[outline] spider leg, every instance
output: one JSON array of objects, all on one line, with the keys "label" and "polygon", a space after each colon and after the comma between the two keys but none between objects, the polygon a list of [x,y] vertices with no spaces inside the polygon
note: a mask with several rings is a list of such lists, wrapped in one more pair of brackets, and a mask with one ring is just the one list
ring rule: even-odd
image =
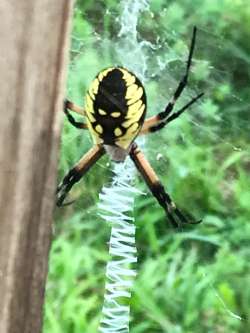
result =
[{"label": "spider leg", "polygon": [[[153,123],[151,120],[150,125],[147,124],[147,120],[145,122],[140,134],[145,134],[151,132],[155,132],[165,127],[167,124],[176,119],[184,112],[193,104],[204,95],[204,93],[200,93],[200,94],[193,98],[185,105],[179,110],[175,112],[168,117],[164,120],[160,122],[157,123],[156,121],[154,125],[151,123]],[[150,119],[150,118],[148,119],[149,121]]]},{"label": "spider leg", "polygon": [[86,123],[76,121],[73,116],[72,116],[68,110],[70,110],[79,114],[83,116],[85,111],[84,110],[84,109],[80,107],[66,99],[64,102],[64,112],[67,117],[68,121],[75,127],[79,129],[87,129],[88,127]]},{"label": "spider leg", "polygon": [[159,120],[162,120],[166,118],[171,112],[172,111],[177,100],[180,96],[186,86],[188,82],[188,78],[190,70],[193,54],[195,45],[197,28],[195,27],[194,26],[193,32],[190,49],[185,73],[180,82],[172,98],[168,104],[167,105],[164,111],[158,114]]},{"label": "spider leg", "polygon": [[64,200],[71,189],[75,183],[77,183],[82,177],[89,169],[90,167],[94,165],[97,160],[105,153],[103,146],[99,145],[96,145],[86,153],[73,168],[69,170],[69,171],[64,178],[57,188],[56,195],[56,203],[59,207],[68,204],[63,204]]},{"label": "spider leg", "polygon": [[70,101],[66,99],[64,101],[64,108],[68,109],[83,116],[85,114],[85,110],[81,107]]},{"label": "spider leg", "polygon": [[[197,28],[194,26],[193,32],[190,49],[186,68],[185,73],[175,91],[173,96],[163,112],[161,112],[157,115],[147,119],[145,121],[140,134],[145,134],[149,132],[153,132],[164,127],[167,123],[177,118],[181,114],[190,106],[200,98],[204,94],[202,93],[195,97],[189,102],[179,111],[171,115],[174,108],[176,102],[181,95],[188,82],[189,75],[193,54],[195,45]],[[170,117],[174,117],[170,120],[169,119]]]},{"label": "spider leg", "polygon": [[159,203],[164,209],[169,220],[173,227],[178,227],[180,223],[193,224],[199,223],[202,221],[193,222],[189,222],[186,218],[176,206],[174,202],[171,199],[169,195],[165,190],[154,171],[145,157],[136,144],[134,143],[131,150],[130,155],[131,158],[135,164],[138,170],[144,179],[152,193]]}]

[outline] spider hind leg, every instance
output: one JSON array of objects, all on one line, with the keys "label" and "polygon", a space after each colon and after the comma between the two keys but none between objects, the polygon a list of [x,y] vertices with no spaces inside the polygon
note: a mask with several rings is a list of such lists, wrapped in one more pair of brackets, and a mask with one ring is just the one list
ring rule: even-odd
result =
[{"label": "spider hind leg", "polygon": [[155,132],[165,127],[169,123],[175,119],[177,119],[179,116],[204,95],[205,94],[201,93],[194,97],[185,105],[179,110],[175,112],[174,111],[175,106],[177,101],[181,95],[188,83],[188,82],[192,60],[193,55],[195,46],[197,29],[198,28],[194,27],[187,61],[186,66],[185,72],[180,81],[171,99],[165,108],[165,110],[154,116],[145,120],[143,127],[140,134],[146,134],[151,132]]},{"label": "spider hind leg", "polygon": [[72,116],[68,110],[70,110],[81,115],[82,117],[84,114],[84,109],[76,105],[70,101],[66,99],[64,101],[64,112],[69,122],[75,127],[79,129],[87,129],[88,127],[86,123],[76,121],[74,117]]}]

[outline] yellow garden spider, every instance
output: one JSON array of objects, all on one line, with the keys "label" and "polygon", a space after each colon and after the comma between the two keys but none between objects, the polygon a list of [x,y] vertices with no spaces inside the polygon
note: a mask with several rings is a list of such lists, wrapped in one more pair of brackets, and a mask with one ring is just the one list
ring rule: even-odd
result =
[{"label": "yellow garden spider", "polygon": [[[185,73],[177,87],[173,96],[164,111],[155,116],[145,119],[146,111],[146,96],[144,88],[141,82],[133,73],[122,67],[110,67],[100,72],[93,81],[86,95],[85,105],[85,109],[78,106],[67,100],[65,102],[64,111],[70,123],[77,128],[89,130],[94,141],[94,145],[67,174],[57,189],[57,205],[62,206],[66,196],[74,184],[79,181],[82,177],[94,164],[100,157],[106,153],[110,156],[111,160],[118,162],[123,162],[128,155],[133,161],[153,194],[159,203],[164,209],[171,224],[176,227],[180,223],[198,223],[201,221],[193,222],[189,222],[181,212],[175,205],[166,191],[152,168],[134,141],[138,135],[156,132],[178,117],[203,95],[202,93],[192,99],[178,111],[173,111],[176,101],[180,96],[188,82],[188,78],[196,39],[196,27],[194,27],[188,59]],[[86,123],[76,121],[69,112],[69,110],[86,117]]]}]

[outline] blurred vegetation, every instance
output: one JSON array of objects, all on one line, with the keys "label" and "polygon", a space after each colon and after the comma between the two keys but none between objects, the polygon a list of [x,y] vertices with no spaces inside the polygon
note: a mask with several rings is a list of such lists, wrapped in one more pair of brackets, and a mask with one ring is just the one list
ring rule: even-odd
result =
[{"label": "blurred vegetation", "polygon": [[[131,333],[167,333],[242,333],[250,332],[250,176],[249,120],[250,108],[250,4],[248,0],[182,0],[178,1],[152,0],[148,11],[141,14],[138,24],[138,43],[146,40],[158,47],[145,51],[149,57],[145,83],[148,98],[149,114],[154,114],[164,107],[184,68],[193,26],[197,24],[199,31],[189,87],[179,103],[185,103],[191,96],[200,91],[205,91],[207,97],[161,133],[150,136],[146,142],[146,154],[178,206],[197,217],[203,217],[203,223],[198,226],[182,229],[178,233],[167,225],[163,211],[149,193],[136,199],[135,212],[137,227],[137,245],[139,254],[138,275],[131,303]],[[56,211],[56,223],[50,259],[50,269],[47,286],[44,327],[44,333],[96,333],[100,318],[105,280],[105,267],[108,257],[109,228],[97,215],[98,194],[104,184],[110,182],[112,174],[105,156],[72,192],[72,197],[79,197],[77,203],[66,208]],[[98,1],[78,0],[74,14],[70,67],[68,83],[68,96],[77,103],[83,104],[83,96],[90,82],[100,69],[120,62],[114,46],[119,39],[121,6],[114,0]],[[61,179],[66,172],[92,144],[89,135],[73,128],[65,121],[62,139],[59,178]],[[138,179],[136,186],[146,192],[146,186]]]}]

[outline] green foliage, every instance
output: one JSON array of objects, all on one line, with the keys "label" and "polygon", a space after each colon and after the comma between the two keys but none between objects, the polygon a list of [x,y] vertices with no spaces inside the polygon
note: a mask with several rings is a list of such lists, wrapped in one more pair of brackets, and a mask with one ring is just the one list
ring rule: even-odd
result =
[{"label": "green foliage", "polygon": [[[250,266],[250,204],[250,183],[249,172],[250,160],[249,137],[250,28],[250,5],[248,0],[183,0],[177,1],[153,0],[149,2],[151,12],[144,12],[138,24],[139,39],[161,44],[160,49],[151,52],[150,69],[155,69],[156,51],[158,60],[167,65],[157,72],[145,83],[149,105],[149,113],[154,114],[164,106],[181,74],[193,25],[197,25],[199,29],[197,45],[190,83],[191,88],[183,95],[181,103],[185,103],[195,92],[204,89],[207,97],[161,133],[150,136],[147,143],[148,158],[178,205],[188,214],[203,219],[203,223],[190,229],[186,227],[177,232],[168,227],[164,213],[141,181],[136,185],[147,194],[138,196],[135,209],[137,225],[137,244],[139,255],[138,274],[131,305],[131,333],[176,333],[243,333],[250,331],[250,290],[249,286]],[[72,192],[72,197],[79,198],[76,204],[56,212],[56,224],[50,259],[50,268],[47,286],[44,328],[44,333],[93,333],[97,331],[102,306],[108,248],[109,228],[97,216],[98,195],[103,184],[110,181],[111,173],[107,167],[108,159],[104,157]],[[99,70],[118,61],[113,47],[120,27],[115,19],[121,11],[117,0],[95,1],[78,0],[73,25],[70,69],[68,83],[68,94],[76,103],[83,104],[83,96],[89,83]],[[91,145],[91,141],[87,133],[78,131],[65,122],[63,134],[59,174],[60,179]],[[235,314],[241,316],[242,320],[237,319]]]}]

